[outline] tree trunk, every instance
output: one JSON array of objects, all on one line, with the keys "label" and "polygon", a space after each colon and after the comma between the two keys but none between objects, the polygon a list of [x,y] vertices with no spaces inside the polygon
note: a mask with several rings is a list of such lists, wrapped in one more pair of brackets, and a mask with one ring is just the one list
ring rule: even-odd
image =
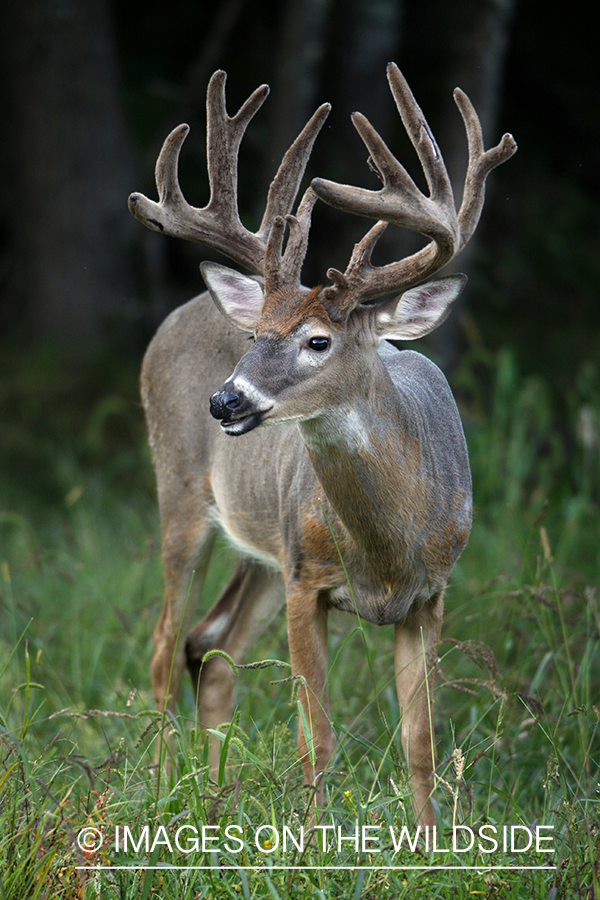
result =
[{"label": "tree trunk", "polygon": [[[486,148],[496,145],[503,131],[498,131],[497,114],[502,91],[503,69],[507,51],[514,0],[463,0],[459,3],[440,4],[434,0],[422,0],[419,4],[411,5],[412,14],[409,26],[412,38],[406,46],[410,67],[422,68],[422,46],[426,41],[428,55],[435,60],[435,66],[425,73],[423,92],[425,96],[418,98],[427,116],[432,108],[430,122],[439,145],[453,186],[457,207],[460,206],[468,159],[466,137],[461,118],[452,98],[453,89],[458,85],[468,94],[480,118]],[[453,315],[427,339],[446,372],[452,368],[458,358],[458,317]],[[478,232],[456,259],[444,269],[445,273],[462,271],[469,274]],[[416,34],[427,35],[420,43],[414,38]],[[427,28],[435,16],[436,28]],[[494,177],[493,172],[489,180],[493,191]]]},{"label": "tree trunk", "polygon": [[2,42],[10,51],[8,91],[11,103],[12,168],[15,188],[10,210],[3,210],[14,245],[13,290],[37,335],[61,339],[81,347],[101,342],[104,330],[121,318],[130,291],[123,246],[131,224],[125,200],[133,182],[127,178],[126,142],[117,99],[117,73],[106,0],[26,0],[11,5],[4,26],[11,40]]},{"label": "tree trunk", "polygon": [[[351,113],[356,110],[364,113],[385,138],[389,137],[389,126],[396,114],[386,79],[386,63],[397,58],[403,2],[399,0],[336,0],[332,8],[323,78],[325,87],[323,99],[330,101],[333,107],[329,122],[316,145],[314,154],[316,174],[340,182],[378,189],[381,184],[368,168],[368,152],[351,123]],[[344,270],[350,258],[354,243],[364,235],[374,222],[348,215],[320,204],[314,220],[310,249],[314,273],[311,282],[324,281],[327,269],[331,266]],[[376,250],[377,260],[388,255],[388,243],[391,232],[398,229],[387,229]]]}]

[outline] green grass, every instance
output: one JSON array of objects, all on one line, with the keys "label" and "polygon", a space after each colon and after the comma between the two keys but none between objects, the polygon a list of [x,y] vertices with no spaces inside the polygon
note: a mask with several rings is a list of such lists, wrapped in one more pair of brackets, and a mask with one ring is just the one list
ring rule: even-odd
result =
[{"label": "green grass", "polygon": [[[339,742],[327,788],[328,808],[320,822],[351,838],[357,821],[379,839],[356,854],[352,842],[296,849],[309,800],[296,757],[297,707],[288,680],[284,616],[256,646],[251,659],[282,662],[238,671],[236,721],[222,730],[222,768],[216,783],[208,776],[205,735],[196,728],[191,687],[186,684],[177,718],[164,722],[153,709],[150,687],[151,634],[161,606],[158,518],[132,369],[98,364],[83,384],[44,353],[21,364],[4,356],[0,377],[0,402],[5,422],[0,481],[0,898],[263,898],[506,897],[543,898],[599,896],[600,818],[600,557],[598,436],[600,407],[597,370],[583,363],[575,392],[558,398],[536,376],[522,379],[509,352],[493,356],[473,353],[456,377],[471,452],[477,512],[470,542],[455,571],[448,595],[435,696],[439,764],[436,800],[444,847],[394,850],[393,839],[405,825],[412,840],[415,830],[404,766],[397,752],[398,711],[394,693],[392,631],[367,626],[362,634],[350,616],[332,616],[330,646],[331,703]],[[453,826],[552,826],[554,854],[453,852],[450,835]],[[152,767],[158,731],[166,723],[174,731],[177,754],[170,775],[156,782]],[[204,591],[207,604],[227,576],[232,554],[220,547]],[[184,825],[205,833],[205,851],[178,852],[173,836]],[[86,827],[98,828],[106,839],[97,854],[83,854],[75,838]],[[137,846],[115,849],[116,827],[128,826]],[[524,865],[556,865],[555,870],[490,869],[485,866]],[[287,850],[264,844],[287,825]],[[76,866],[110,864],[112,870],[83,871]],[[213,866],[205,870],[182,870],[183,865]]]}]

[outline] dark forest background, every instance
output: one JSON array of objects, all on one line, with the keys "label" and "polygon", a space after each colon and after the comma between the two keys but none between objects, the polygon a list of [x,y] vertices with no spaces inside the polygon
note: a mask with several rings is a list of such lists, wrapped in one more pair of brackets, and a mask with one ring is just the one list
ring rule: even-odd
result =
[{"label": "dark forest background", "polygon": [[[251,125],[241,149],[240,204],[243,219],[252,226],[260,218],[266,188],[285,149],[319,103],[331,100],[334,109],[315,147],[309,174],[376,187],[366,163],[366,151],[349,122],[352,109],[364,111],[414,175],[419,175],[417,158],[402,132],[385,77],[385,63],[392,58],[401,66],[437,137],[460,199],[466,163],[464,129],[451,95],[456,84],[470,95],[482,119],[487,147],[497,142],[504,131],[512,131],[520,147],[516,156],[491,175],[479,232],[456,266],[471,278],[456,312],[429,344],[448,371],[472,348],[511,347],[522,375],[537,371],[559,392],[568,391],[584,361],[600,359],[598,300],[600,232],[599,87],[595,32],[583,3],[551,10],[540,0],[223,0],[219,3],[146,0],[25,0],[6,9],[2,22],[1,92],[4,101],[0,209],[0,343],[5,401],[10,391],[11,367],[21,369],[33,347],[52,347],[53,360],[90,361],[115,353],[137,366],[146,343],[169,310],[203,289],[197,263],[211,255],[206,249],[145,231],[127,212],[127,195],[135,189],[154,197],[153,164],[165,135],[182,120],[192,125],[180,166],[183,193],[194,206],[207,200],[204,154],[204,96],[209,75],[218,67],[228,71],[228,106],[231,115],[258,84],[269,82],[272,94]],[[321,282],[329,265],[344,268],[353,244],[369,224],[317,204],[304,282]],[[388,228],[380,262],[413,250],[412,236]]]}]

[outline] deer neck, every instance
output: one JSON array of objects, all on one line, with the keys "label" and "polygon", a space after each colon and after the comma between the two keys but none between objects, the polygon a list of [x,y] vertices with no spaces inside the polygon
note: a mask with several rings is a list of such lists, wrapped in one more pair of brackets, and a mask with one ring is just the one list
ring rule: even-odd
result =
[{"label": "deer neck", "polygon": [[398,547],[404,545],[408,550],[415,505],[419,503],[421,473],[419,444],[415,434],[411,434],[398,392],[381,360],[377,356],[372,372],[356,377],[354,392],[349,386],[345,401],[300,424],[299,429],[313,467],[333,512],[343,527],[345,533],[372,571],[385,580],[387,569],[391,573],[398,570]]}]

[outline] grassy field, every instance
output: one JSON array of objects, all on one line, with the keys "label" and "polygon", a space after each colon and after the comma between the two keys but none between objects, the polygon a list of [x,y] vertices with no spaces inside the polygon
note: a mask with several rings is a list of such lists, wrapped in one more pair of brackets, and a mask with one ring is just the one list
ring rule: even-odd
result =
[{"label": "grassy field", "polygon": [[[435,691],[439,767],[436,797],[439,829],[436,845],[416,834],[399,747],[391,629],[359,628],[349,616],[332,616],[330,691],[338,743],[320,829],[310,842],[304,814],[309,800],[295,755],[296,704],[288,680],[284,615],[254,649],[251,660],[272,662],[238,671],[236,720],[222,731],[222,767],[216,782],[207,775],[205,736],[196,727],[191,686],[186,685],[177,717],[166,722],[153,710],[149,673],[153,629],[162,601],[158,519],[136,388],[136,364],[117,366],[100,361],[79,374],[42,350],[24,360],[5,352],[0,363],[0,408],[3,424],[0,476],[0,900],[32,898],[354,898],[600,898],[600,543],[599,384],[597,367],[585,362],[560,397],[536,376],[522,378],[510,353],[472,353],[454,376],[471,453],[476,505],[473,533],[450,585]],[[154,780],[152,764],[158,731],[165,725],[173,730],[177,757],[169,777]],[[219,547],[204,593],[208,605],[233,563],[229,550]],[[539,849],[522,850],[537,830]],[[104,843],[93,853],[91,840],[99,834]],[[497,849],[483,835],[498,835]]]}]

